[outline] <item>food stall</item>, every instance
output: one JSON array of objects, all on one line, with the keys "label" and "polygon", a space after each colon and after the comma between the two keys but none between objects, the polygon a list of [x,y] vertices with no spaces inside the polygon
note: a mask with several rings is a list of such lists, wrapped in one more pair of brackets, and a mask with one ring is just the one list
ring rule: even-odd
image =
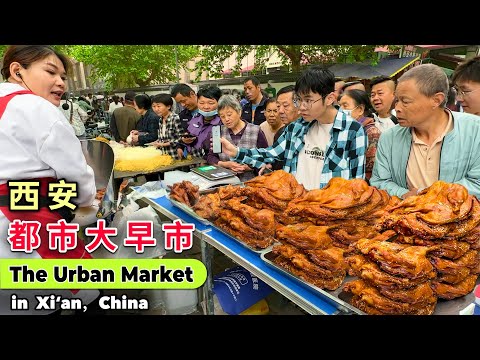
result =
[{"label": "food stall", "polygon": [[[212,286],[212,248],[215,248],[251,272],[287,298],[311,314],[458,314],[474,301],[473,289],[479,282],[479,243],[480,202],[458,185],[439,182],[419,194],[417,199],[402,201],[370,186],[362,180],[345,180],[338,178],[322,190],[303,191],[296,183],[286,184],[287,174],[276,171],[270,174],[252,179],[251,183],[228,185],[216,190],[222,200],[219,207],[215,203],[215,193],[201,195],[196,203],[179,205],[182,196],[173,193],[155,199],[143,198],[165,219],[178,219],[196,226],[195,237],[201,244],[202,258],[208,273],[204,294],[208,314],[213,313]],[[242,212],[256,221],[246,223],[242,233],[228,227],[239,222],[233,215]],[[275,213],[275,232],[270,235],[268,201],[271,209],[284,209]],[[341,264],[334,259],[339,254],[347,260]],[[264,228],[258,234],[255,228],[260,222]],[[222,221],[223,213],[232,218]],[[331,267],[321,267],[320,263],[329,263]],[[330,256],[318,260],[320,254]],[[460,211],[452,211],[460,205]],[[442,220],[436,213],[442,214]]]},{"label": "food stall", "polygon": [[185,159],[180,160],[172,158],[172,156],[165,154],[161,151],[151,146],[143,147],[137,147],[125,146],[114,141],[110,141],[109,144],[113,150],[115,156],[114,175],[114,179],[119,179],[148,174],[156,174],[184,167],[200,164],[205,161],[201,158],[189,156]]}]

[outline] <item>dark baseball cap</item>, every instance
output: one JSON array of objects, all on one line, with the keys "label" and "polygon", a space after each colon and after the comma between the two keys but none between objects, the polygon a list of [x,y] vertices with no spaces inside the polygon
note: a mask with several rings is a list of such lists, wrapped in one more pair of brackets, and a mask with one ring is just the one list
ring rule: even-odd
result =
[{"label": "dark baseball cap", "polygon": [[131,90],[130,90],[125,93],[125,100],[134,101],[135,95],[136,97],[136,92]]}]

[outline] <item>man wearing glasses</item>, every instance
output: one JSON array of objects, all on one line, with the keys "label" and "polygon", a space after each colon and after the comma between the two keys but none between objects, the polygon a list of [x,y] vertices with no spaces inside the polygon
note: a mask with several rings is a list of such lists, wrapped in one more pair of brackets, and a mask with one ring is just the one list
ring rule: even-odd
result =
[{"label": "man wearing glasses", "polygon": [[456,98],[462,107],[464,112],[471,113],[471,114],[480,115],[480,90],[480,65],[480,56],[478,56],[462,63],[457,67],[452,75],[452,82],[454,85],[456,92]]},{"label": "man wearing glasses", "polygon": [[439,66],[432,64],[423,64],[410,69],[398,79],[396,90],[396,115],[400,126],[395,126],[382,134],[377,145],[376,157],[370,184],[404,199],[417,193],[422,189],[428,187],[438,180],[464,185],[472,195],[480,197],[480,117],[471,114],[455,112],[445,108],[449,86],[447,76]]},{"label": "man wearing glasses", "polygon": [[332,72],[319,66],[311,66],[301,74],[295,85],[296,97],[293,104],[298,108],[301,118],[289,124],[278,139],[271,147],[259,149],[255,148],[251,149],[238,148],[222,137],[223,151],[235,161],[259,168],[265,163],[271,163],[275,161],[284,161],[283,170],[294,174],[298,182],[304,185],[307,190],[325,187],[332,177],[342,177],[346,179],[361,178],[365,177],[365,153],[368,141],[361,124],[334,107],[335,97],[334,90],[335,78]]}]

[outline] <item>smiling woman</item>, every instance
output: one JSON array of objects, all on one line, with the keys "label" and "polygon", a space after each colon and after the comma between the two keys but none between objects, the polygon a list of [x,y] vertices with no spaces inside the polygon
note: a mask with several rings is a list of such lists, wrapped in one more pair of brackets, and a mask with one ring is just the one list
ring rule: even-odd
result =
[{"label": "smiling woman", "polygon": [[[92,205],[96,192],[94,173],[91,167],[87,165],[80,143],[68,121],[58,109],[61,97],[66,90],[66,76],[70,66],[70,60],[49,46],[39,45],[12,45],[6,50],[1,71],[2,75],[7,81],[0,84],[0,130],[2,137],[0,144],[0,160],[3,165],[0,169],[0,199],[9,200],[9,189],[8,182],[12,180],[34,179],[40,183],[39,196],[41,200],[47,197],[49,184],[63,178],[68,183],[76,183],[78,196],[71,201],[79,207]],[[90,254],[86,253],[83,241],[79,239],[74,249],[62,253],[49,244],[49,234],[46,228],[48,223],[54,223],[63,218],[67,221],[71,221],[71,214],[67,211],[52,211],[45,205],[34,211],[23,212],[19,211],[12,212],[9,207],[0,202],[0,238],[4,239],[0,244],[0,258],[49,258],[53,259],[68,258],[91,258]],[[10,223],[15,220],[37,222],[41,225],[38,233],[40,244],[35,250],[27,252],[28,249],[13,251],[14,245],[8,243]],[[59,290],[50,293],[71,299],[73,294],[89,303],[99,295],[98,290],[83,290],[79,291]],[[8,290],[0,290],[0,314],[13,313],[10,309],[10,300],[13,292]],[[38,292],[31,290],[14,290],[17,295],[35,302],[35,296]],[[34,313],[35,309],[17,312],[17,314]]]}]

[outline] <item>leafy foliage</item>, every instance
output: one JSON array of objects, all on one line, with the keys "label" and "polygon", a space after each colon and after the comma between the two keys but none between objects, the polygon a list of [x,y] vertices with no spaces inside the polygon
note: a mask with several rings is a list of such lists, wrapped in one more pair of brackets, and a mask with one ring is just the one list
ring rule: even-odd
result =
[{"label": "leafy foliage", "polygon": [[[198,56],[202,59],[197,62],[194,69],[188,69],[197,71],[197,81],[203,72],[207,72],[209,77],[221,77],[224,67],[224,61],[235,53],[236,64],[232,71],[233,75],[240,75],[242,60],[254,50],[255,60],[253,73],[257,73],[264,69],[270,57],[276,52],[280,58],[282,65],[287,67],[294,72],[300,71],[305,65],[314,63],[329,64],[337,62],[359,62],[368,60],[375,64],[377,60],[377,55],[374,50],[377,45],[208,45],[204,46],[186,45],[53,45],[56,49],[87,65],[91,65],[90,81],[94,83],[98,80],[103,80],[106,89],[145,86],[176,81],[177,60],[179,69],[187,69],[188,62]],[[8,47],[0,44],[0,55]],[[389,46],[392,50],[395,46]]]},{"label": "leafy foliage", "polygon": [[107,89],[150,85],[162,83],[167,83],[171,81],[176,81],[176,59],[175,54],[177,52],[178,68],[186,68],[188,61],[192,59],[198,52],[198,46],[151,45],[72,45],[65,48],[66,52],[72,57],[79,61],[92,66],[91,81],[94,82],[100,79],[104,80]]},{"label": "leafy foliage", "polygon": [[3,57],[3,55],[8,46],[9,45],[0,45],[0,55],[2,59]]},{"label": "leafy foliage", "polygon": [[254,73],[262,70],[273,53],[276,52],[281,59],[283,66],[289,66],[293,72],[300,71],[303,66],[316,63],[327,64],[338,62],[359,62],[369,60],[374,64],[377,60],[377,54],[373,51],[378,45],[208,45],[201,48],[201,59],[196,65],[196,69],[200,74],[205,71],[211,77],[221,77],[224,65],[224,61],[234,54],[236,54],[236,66],[232,68],[233,75],[239,75],[241,68],[241,60],[247,56],[250,52],[254,51],[255,57],[255,62]]}]

